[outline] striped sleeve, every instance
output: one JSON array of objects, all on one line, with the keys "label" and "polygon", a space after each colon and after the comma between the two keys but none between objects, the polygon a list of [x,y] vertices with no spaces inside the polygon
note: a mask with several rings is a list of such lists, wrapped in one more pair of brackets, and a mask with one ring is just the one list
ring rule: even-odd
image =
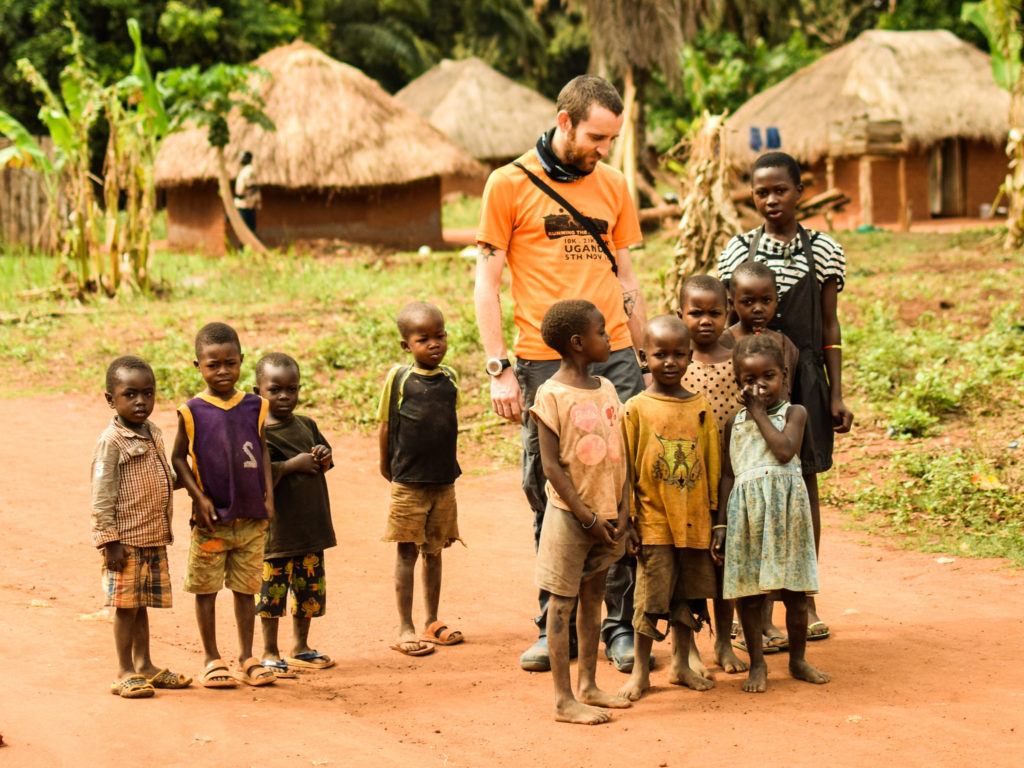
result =
[{"label": "striped sleeve", "polygon": [[735,268],[746,259],[749,252],[749,248],[753,232],[734,236],[729,241],[718,258],[717,268],[719,279],[724,283],[728,283]]},{"label": "striped sleeve", "polygon": [[827,234],[820,232],[812,232],[811,237],[811,248],[813,252],[817,280],[821,286],[830,279],[836,280],[838,291],[842,291],[845,284],[846,261],[843,247]]}]

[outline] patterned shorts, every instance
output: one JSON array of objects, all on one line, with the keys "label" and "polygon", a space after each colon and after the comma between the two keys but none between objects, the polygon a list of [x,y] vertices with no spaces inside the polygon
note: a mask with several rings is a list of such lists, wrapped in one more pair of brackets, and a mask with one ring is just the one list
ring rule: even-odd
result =
[{"label": "patterned shorts", "polygon": [[256,599],[258,615],[263,618],[279,618],[285,616],[287,592],[292,591],[292,615],[307,618],[324,616],[326,606],[326,583],[323,551],[296,556],[269,559],[264,561],[261,591]]},{"label": "patterned shorts", "polygon": [[138,547],[123,545],[127,555],[125,567],[120,571],[112,571],[103,566],[101,582],[105,598],[104,606],[129,609],[138,608],[170,608],[172,603],[170,577],[166,546]]}]

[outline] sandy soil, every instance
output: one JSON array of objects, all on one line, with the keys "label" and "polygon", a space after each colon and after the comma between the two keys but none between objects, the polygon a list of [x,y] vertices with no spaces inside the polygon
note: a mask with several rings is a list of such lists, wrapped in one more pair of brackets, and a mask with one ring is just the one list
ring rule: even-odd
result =
[{"label": "sandy soil", "polygon": [[[420,765],[425,766],[680,766],[698,761],[712,765],[955,765],[967,760],[995,766],[1019,765],[1024,743],[1024,672],[1018,662],[1024,625],[1024,574],[996,561],[935,562],[937,556],[898,551],[842,529],[837,514],[827,514],[820,604],[835,633],[833,639],[811,646],[811,660],[833,674],[833,684],[818,688],[788,679],[783,656],[770,657],[770,692],[760,696],[741,693],[741,677],[718,673],[718,687],[700,694],[666,685],[667,647],[661,644],[653,693],[607,725],[591,728],[554,723],[549,677],[519,671],[517,656],[532,640],[532,527],[513,472],[472,468],[459,483],[460,527],[469,546],[448,553],[441,615],[466,633],[468,642],[422,659],[405,658],[387,648],[395,633],[390,547],[380,542],[387,486],[376,474],[372,440],[333,436],[340,467],[329,475],[340,546],[328,554],[329,612],[311,632],[314,645],[339,659],[338,667],[261,689],[161,691],[153,700],[124,701],[106,692],[115,668],[110,623],[89,617],[100,610],[99,558],[88,542],[88,469],[92,447],[109,414],[99,398],[0,399],[0,417],[8,437],[0,446],[0,584],[0,645],[5,663],[0,703],[1,763],[5,766],[103,766],[120,762],[168,766]],[[190,597],[180,590],[187,547],[186,498],[179,491],[171,560],[176,608],[151,613],[154,661],[194,675],[202,664]],[[235,651],[228,599],[221,598],[220,641],[226,659]],[[602,662],[598,681],[611,690],[626,678]],[[174,414],[162,407],[156,421],[172,434]]]}]

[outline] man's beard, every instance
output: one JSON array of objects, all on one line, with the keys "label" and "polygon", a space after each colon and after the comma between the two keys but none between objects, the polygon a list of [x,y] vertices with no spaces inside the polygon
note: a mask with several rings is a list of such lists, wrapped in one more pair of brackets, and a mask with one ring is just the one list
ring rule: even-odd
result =
[{"label": "man's beard", "polygon": [[565,160],[567,164],[572,165],[580,170],[587,173],[592,172],[600,158],[593,152],[588,153],[581,150],[575,140],[575,130],[566,133],[565,150],[566,156]]}]

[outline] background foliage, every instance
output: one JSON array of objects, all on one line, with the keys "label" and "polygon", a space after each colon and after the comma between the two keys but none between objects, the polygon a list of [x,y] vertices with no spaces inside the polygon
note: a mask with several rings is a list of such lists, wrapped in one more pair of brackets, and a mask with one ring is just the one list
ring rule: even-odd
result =
[{"label": "background foliage", "polygon": [[[16,75],[15,60],[27,56],[52,85],[69,59],[64,16],[67,11],[83,35],[83,49],[102,81],[116,81],[131,69],[131,48],[123,44],[126,19],[138,18],[153,70],[198,65],[202,70],[216,63],[246,63],[272,47],[300,36],[339,59],[354,64],[394,92],[444,57],[480,56],[503,72],[553,97],[565,81],[591,67],[590,35],[583,1],[565,0],[158,0],[142,3],[125,0],[4,0],[0,5],[0,107],[35,130],[37,109],[30,88]],[[660,72],[646,95],[652,102],[650,120],[670,145],[678,117],[687,122],[704,109],[734,108],[752,93],[779,80],[828,49],[871,27],[902,29],[946,28],[984,48],[984,38],[960,17],[960,0],[799,0],[677,0],[686,47],[678,58],[678,72]]]}]

